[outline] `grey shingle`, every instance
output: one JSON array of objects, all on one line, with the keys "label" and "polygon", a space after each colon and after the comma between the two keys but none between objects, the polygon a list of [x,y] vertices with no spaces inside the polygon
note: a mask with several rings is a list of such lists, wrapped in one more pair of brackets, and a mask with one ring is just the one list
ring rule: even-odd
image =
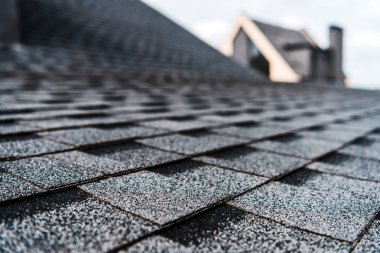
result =
[{"label": "grey shingle", "polygon": [[102,252],[110,250],[124,243],[129,242],[138,238],[157,228],[156,226],[142,219],[100,202],[86,194],[77,190],[73,190],[36,199],[22,202],[0,208],[0,248],[6,252],[98,252]]},{"label": "grey shingle", "polygon": [[38,130],[38,128],[30,126],[23,125],[14,123],[0,123],[0,135],[14,134],[29,133]]},{"label": "grey shingle", "polygon": [[204,195],[209,195],[211,199],[216,199],[241,193],[253,188],[258,185],[268,180],[263,177],[248,175],[238,172],[228,170],[212,166],[197,162],[189,161],[184,161],[182,162],[151,170],[151,171],[177,180],[186,185],[190,185],[202,189]]},{"label": "grey shingle", "polygon": [[174,167],[170,166],[154,171],[158,173],[148,172],[140,172],[121,177],[109,179],[103,181],[82,186],[81,188],[109,202],[126,210],[161,224],[168,223],[219,201],[221,199],[248,190],[265,181],[265,179],[259,178],[208,166],[201,166],[198,164],[185,162]]},{"label": "grey shingle", "polygon": [[[4,173],[0,171],[0,201],[10,200],[13,199],[26,196],[32,195],[36,193],[41,192],[41,189],[38,188],[27,182],[10,175],[6,173]],[[0,162],[0,164],[0,169],[2,166]]]},{"label": "grey shingle", "polygon": [[102,129],[96,128],[82,128],[78,129],[66,130],[51,132],[47,132],[43,134],[47,138],[60,142],[76,146],[89,145],[98,144],[108,142],[119,141],[139,137],[143,137],[150,136],[162,133],[163,131],[142,127],[136,127],[131,126],[127,127],[103,128]]},{"label": "grey shingle", "polygon": [[343,153],[336,153],[329,156],[318,162],[313,163],[308,166],[309,168],[320,171],[361,179],[380,181],[380,162],[368,160],[360,158],[350,156]]},{"label": "grey shingle", "polygon": [[376,219],[372,224],[367,232],[359,242],[355,248],[354,253],[375,253],[379,251],[380,247],[380,219]]},{"label": "grey shingle", "polygon": [[308,187],[314,189],[322,189],[328,191],[333,191],[336,189],[340,189],[344,191],[351,191],[356,193],[365,194],[367,195],[372,194],[380,200],[380,183],[364,181],[362,180],[352,179],[345,177],[323,173],[307,169],[302,169],[298,171],[293,173],[281,180],[281,182],[286,183],[297,186]]},{"label": "grey shingle", "polygon": [[156,222],[160,224],[164,224],[182,217],[206,206],[211,203],[208,198],[202,196],[200,189],[195,188],[190,185],[186,185],[176,180],[150,172],[139,172],[124,176],[110,179],[82,186],[81,188],[102,199],[125,210]]},{"label": "grey shingle", "polygon": [[179,131],[192,130],[206,128],[211,127],[217,125],[217,124],[199,120],[195,119],[182,120],[168,119],[160,119],[162,120],[157,120],[144,122],[139,124],[145,126],[171,130],[175,131]]},{"label": "grey shingle", "polygon": [[200,120],[208,121],[212,122],[225,123],[231,124],[235,123],[239,123],[249,121],[253,121],[257,118],[256,117],[250,114],[246,113],[236,113],[238,114],[214,115],[208,115],[199,117]]},{"label": "grey shingle", "polygon": [[314,139],[295,136],[294,139],[292,135],[288,140],[288,136],[283,137],[271,140],[259,142],[251,145],[253,147],[260,149],[291,155],[308,159],[314,159],[330,152],[339,148],[343,144]]},{"label": "grey shingle", "polygon": [[333,191],[318,190],[305,187],[299,187],[276,182],[271,182],[230,202],[233,205],[258,215],[304,229],[333,237],[339,239],[350,241],[355,241],[361,232],[377,212],[380,203],[377,198],[336,189]]},{"label": "grey shingle", "polygon": [[11,140],[0,141],[0,158],[14,158],[31,156],[44,154],[64,150],[69,149],[69,146],[51,141],[41,138],[31,138],[27,139]]},{"label": "grey shingle", "polygon": [[331,140],[337,142],[347,143],[365,134],[365,131],[347,131],[347,128],[341,127],[342,128],[334,127],[329,128],[328,125],[324,127],[309,129],[308,129],[298,132],[297,134],[301,136],[312,138],[327,140]]},{"label": "grey shingle", "polygon": [[[183,156],[167,152],[144,146],[140,144],[134,143],[124,144],[115,146],[93,149],[86,150],[87,153],[97,156],[101,158],[105,158],[119,162],[123,164],[122,170],[129,170],[149,167],[159,165],[178,160],[183,159]],[[118,171],[119,166],[114,168]]]},{"label": "grey shingle", "polygon": [[207,134],[196,136],[181,135],[177,134],[166,136],[153,138],[149,139],[139,140],[138,142],[165,150],[184,154],[191,155],[197,154],[222,148],[235,145],[242,144],[247,141],[239,139],[234,138],[210,133]]},{"label": "grey shingle", "polygon": [[257,139],[261,139],[269,137],[276,135],[287,133],[290,129],[273,126],[266,124],[246,124],[244,125],[232,126],[214,129],[211,131],[216,132],[221,134],[225,134],[242,138],[248,138],[253,140]]},{"label": "grey shingle", "polygon": [[291,171],[303,166],[309,162],[307,160],[285,156],[275,154],[261,151],[251,148],[239,148],[237,149],[233,149],[197,158],[197,160],[203,161],[207,163],[232,169],[244,172],[251,173],[267,177],[275,177]]},{"label": "grey shingle", "polygon": [[120,172],[127,171],[129,168],[125,163],[110,159],[78,151],[70,151],[72,152],[67,152],[50,155],[47,157],[49,158],[61,160],[68,164],[73,164],[78,165],[84,167],[88,170],[99,171],[105,174],[115,173]]},{"label": "grey shingle", "polygon": [[341,152],[352,155],[365,158],[380,160],[380,142],[376,142],[372,140],[364,140],[361,142],[359,142],[348,146],[342,149]]},{"label": "grey shingle", "polygon": [[211,210],[164,232],[157,236],[150,237],[136,244],[125,250],[125,252],[233,252],[341,252],[349,252],[350,244],[342,242],[296,229],[287,227],[255,216],[230,206],[223,206]]},{"label": "grey shingle", "polygon": [[91,179],[105,174],[102,171],[89,168],[82,167],[73,163],[66,163],[60,160],[38,157],[36,158],[32,158],[0,163],[1,167],[12,173],[28,180],[43,188],[52,188],[59,187]]}]

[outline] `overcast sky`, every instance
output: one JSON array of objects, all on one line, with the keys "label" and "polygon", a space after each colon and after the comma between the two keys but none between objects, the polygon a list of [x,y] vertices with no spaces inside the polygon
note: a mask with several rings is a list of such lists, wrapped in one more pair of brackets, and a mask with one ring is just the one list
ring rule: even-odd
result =
[{"label": "overcast sky", "polygon": [[345,71],[349,78],[351,86],[355,87],[380,89],[380,0],[193,0],[189,1],[167,0],[145,0],[143,1],[154,7],[214,47],[218,48],[239,15],[244,12],[259,20],[292,28],[305,28],[323,47],[327,46],[328,36],[328,25],[333,24],[341,26],[345,29]]}]

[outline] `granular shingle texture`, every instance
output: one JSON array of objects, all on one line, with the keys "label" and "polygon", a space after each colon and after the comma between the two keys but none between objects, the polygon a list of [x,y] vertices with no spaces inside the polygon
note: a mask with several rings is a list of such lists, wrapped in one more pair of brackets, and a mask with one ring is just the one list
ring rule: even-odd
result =
[{"label": "granular shingle texture", "polygon": [[98,144],[110,142],[115,141],[120,141],[134,138],[139,137],[143,137],[155,135],[162,133],[162,131],[147,128],[139,127],[120,127],[118,128],[103,129],[91,128],[83,128],[72,130],[67,130],[61,131],[51,132],[44,134],[45,137],[55,141],[75,146],[82,146]]},{"label": "granular shingle texture", "polygon": [[185,162],[178,165],[166,167],[150,172],[141,172],[114,179],[114,178],[99,182],[83,186],[83,189],[109,202],[126,210],[161,224],[170,222],[213,204],[224,198],[238,194],[246,191],[265,181],[265,179],[225,170],[192,162]]},{"label": "granular shingle texture", "polygon": [[39,252],[80,252],[87,251],[92,252],[99,251],[103,252],[114,248],[122,244],[133,240],[157,228],[157,226],[149,222],[122,211],[109,205],[102,203],[86,194],[77,190],[73,190],[64,193],[51,195],[41,198],[37,200],[21,202],[4,207],[0,207],[0,247],[3,252],[26,252],[30,251]]},{"label": "granular shingle texture", "polygon": [[326,172],[360,179],[371,180],[380,182],[380,161],[371,160],[350,156],[343,153],[336,153],[328,156],[316,162],[309,165],[309,168],[324,172]]},{"label": "granular shingle texture", "polygon": [[356,240],[362,231],[375,215],[380,206],[380,201],[375,197],[370,195],[356,194],[338,189],[334,189],[334,191],[329,191],[304,187],[298,187],[286,184],[275,182],[271,182],[230,202],[232,205],[261,216],[321,234],[325,234],[342,240],[351,241]]},{"label": "granular shingle texture", "polygon": [[380,219],[376,219],[373,223],[371,227],[369,229],[367,233],[358,244],[353,252],[357,253],[361,253],[368,252],[373,253],[378,252],[378,251],[380,247]]},{"label": "granular shingle texture", "polygon": [[25,138],[21,139],[12,139],[0,141],[0,158],[16,158],[25,157],[44,154],[51,153],[67,149],[69,149],[69,146],[62,144],[57,143],[41,138]]},{"label": "granular shingle texture", "polygon": [[[379,247],[379,194],[380,92],[338,88],[326,83],[273,84],[257,72],[245,69],[207,45],[158,12],[137,0],[17,0],[16,11],[19,24],[17,44],[0,44],[0,252],[214,252],[377,252]],[[0,22],[0,41],[4,30],[16,31],[16,27],[5,27],[7,22]],[[16,0],[0,1],[0,10],[8,12],[3,6]]]},{"label": "granular shingle texture", "polygon": [[233,149],[212,154],[198,158],[198,159],[207,163],[235,170],[259,175],[271,178],[278,176],[303,166],[309,162],[307,160],[265,152],[246,147],[244,148]]},{"label": "granular shingle texture", "polygon": [[339,148],[342,144],[332,142],[315,139],[296,136],[287,136],[276,138],[272,140],[260,142],[253,144],[251,146],[259,149],[271,151],[294,156],[300,157],[308,159],[314,159],[318,157],[322,156],[330,152]]},{"label": "granular shingle texture", "polygon": [[347,242],[342,242],[278,224],[229,206],[222,206],[204,213],[197,219],[192,219],[173,229],[142,241],[125,250],[125,252],[142,252],[146,251],[153,252],[248,252],[254,251],[261,252],[291,252],[295,251],[310,252],[349,252],[350,246]]},{"label": "granular shingle texture", "polygon": [[147,139],[139,141],[140,143],[159,148],[164,150],[181,153],[182,154],[193,155],[206,152],[228,147],[245,143],[244,140],[211,133],[200,133],[202,134],[186,135],[181,135],[179,134],[161,137],[157,137],[152,139]]},{"label": "granular shingle texture", "polygon": [[54,188],[79,182],[88,180],[103,175],[102,171],[98,170],[88,169],[86,167],[82,167],[74,163],[66,163],[60,160],[37,157],[39,158],[34,158],[5,162],[0,163],[0,166],[9,172],[28,180],[43,188]]},{"label": "granular shingle texture", "polygon": [[40,192],[42,190],[25,181],[15,177],[9,174],[0,172],[0,201],[3,201],[13,199],[30,195]]}]

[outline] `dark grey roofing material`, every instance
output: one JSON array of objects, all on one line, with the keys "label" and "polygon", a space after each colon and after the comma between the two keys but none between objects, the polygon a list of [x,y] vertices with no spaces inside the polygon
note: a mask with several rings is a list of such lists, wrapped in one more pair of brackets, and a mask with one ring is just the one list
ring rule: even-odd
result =
[{"label": "dark grey roofing material", "polygon": [[[24,206],[45,199],[58,190],[62,194],[80,188],[96,197],[91,202],[103,199],[98,213],[89,212],[80,202],[70,205],[70,210],[78,204],[78,230],[87,222],[86,229],[97,229],[98,223],[93,221],[97,216],[103,222],[101,231],[103,237],[71,232],[69,225],[61,222],[57,230],[65,233],[65,242],[78,241],[77,247],[96,247],[131,250],[151,247],[159,252],[163,246],[175,250],[202,251],[218,248],[228,251],[243,250],[254,247],[260,251],[293,249],[298,250],[339,251],[346,252],[364,240],[376,240],[377,234],[366,230],[373,224],[373,218],[379,210],[378,160],[351,155],[342,151],[352,146],[370,148],[379,143],[377,136],[380,123],[377,92],[328,89],[323,90],[307,86],[248,85],[241,83],[236,85],[204,83],[201,87],[188,84],[175,86],[163,83],[159,86],[139,80],[140,86],[122,87],[118,80],[107,81],[121,87],[115,91],[105,87],[91,88],[76,92],[70,85],[62,87],[63,80],[49,80],[51,86],[31,93],[16,85],[0,95],[7,98],[0,103],[8,105],[5,114],[10,118],[15,117],[13,124],[33,125],[36,119],[20,117],[20,110],[30,107],[35,115],[40,114],[41,127],[32,134],[17,132],[0,137],[0,145],[3,149],[0,163],[1,173],[13,177],[16,189],[9,182],[4,190],[11,189],[12,193],[1,194],[0,208],[12,208],[16,205]],[[222,207],[226,202],[238,205],[244,218],[234,221],[225,216],[228,222],[221,227],[203,229],[200,225],[205,215],[223,212],[237,214],[232,207]],[[11,216],[7,211],[7,219],[21,222],[37,231],[44,230],[50,241],[41,246],[48,251],[58,247],[71,247],[54,237],[54,231],[35,225],[34,220],[40,222],[39,217],[28,218]],[[33,246],[31,235],[3,224],[4,228],[1,243],[9,243],[11,239],[19,245]],[[128,230],[135,236],[113,235],[115,226],[143,221],[156,232],[139,233],[139,228]],[[51,103],[42,101],[48,96],[69,96],[70,100],[50,108],[42,105]],[[196,97],[208,104],[207,108],[192,108],[193,102],[187,97]],[[208,115],[235,119],[215,122],[199,119]],[[118,221],[107,222],[106,213],[128,216]],[[67,112],[81,103],[80,116],[68,116]],[[218,101],[227,95],[233,103],[222,106]],[[169,124],[148,129],[149,122],[165,122]],[[322,126],[321,136],[301,134],[317,130]],[[52,140],[55,133],[71,138]],[[104,96],[118,96],[117,100],[107,102]],[[52,209],[47,217],[62,217]],[[72,145],[67,146],[57,142],[69,139]],[[227,240],[221,240],[232,233],[238,235]],[[156,102],[163,97],[166,105]],[[304,166],[312,169],[302,173]],[[188,242],[190,234],[197,235]],[[10,140],[19,145],[9,145]],[[263,142],[272,145],[262,147]],[[259,120],[258,115],[267,115]],[[244,114],[243,118],[233,117]],[[209,233],[216,234],[210,239]]]},{"label": "dark grey roofing material", "polygon": [[378,217],[373,223],[369,229],[367,234],[363,236],[361,240],[358,244],[353,252],[356,253],[368,252],[373,253],[378,252],[378,251],[380,247],[380,218]]},{"label": "dark grey roofing material", "polygon": [[182,154],[193,155],[231,146],[242,144],[246,142],[246,141],[232,137],[225,136],[212,133],[204,132],[206,133],[200,132],[202,133],[197,133],[188,135],[178,134],[160,137],[156,137],[151,139],[146,139],[138,141],[143,144],[158,148],[169,151],[177,152]]},{"label": "dark grey roofing material", "polygon": [[3,55],[4,60],[13,58],[13,62],[5,61],[1,64],[4,71],[17,67],[20,71],[24,70],[39,73],[45,73],[51,71],[80,75],[106,75],[115,74],[125,76],[139,76],[147,79],[158,76],[174,80],[190,78],[203,80],[244,79],[266,80],[253,70],[247,70],[236,64],[213,48],[147,5],[138,0],[111,0],[106,2],[102,0],[53,0],[49,1],[39,0],[17,0],[18,7],[21,43],[24,47],[11,50]]},{"label": "dark grey roofing material", "polygon": [[282,175],[301,167],[310,162],[307,160],[265,152],[246,147],[246,148],[231,149],[217,153],[211,154],[207,156],[203,156],[197,159],[209,164],[215,165],[235,170],[258,175],[271,178]]},{"label": "dark grey roofing material", "polygon": [[125,250],[125,252],[234,252],[250,252],[253,250],[259,252],[274,252],[278,251],[289,252],[349,252],[350,247],[349,243],[339,241],[285,226],[251,214],[227,205],[222,206],[202,214],[196,219],[193,218],[171,230],[161,233],[157,236],[153,236],[140,242]]},{"label": "dark grey roofing material", "polygon": [[20,202],[3,207],[0,207],[0,249],[5,252],[26,252],[30,251],[41,252],[61,251],[64,252],[81,252],[86,251],[90,252],[111,250],[121,243],[132,241],[156,229],[157,226],[147,221],[106,204],[78,190],[69,190],[63,193],[52,194],[35,200],[31,200]]},{"label": "dark grey roofing material", "polygon": [[42,133],[42,136],[46,136],[46,138],[59,142],[78,147],[98,144],[116,141],[120,141],[125,140],[132,139],[136,137],[144,137],[156,135],[163,133],[164,131],[141,127],[142,126],[136,127],[131,126],[127,127],[101,128],[92,128],[88,127],[77,129],[58,131]]},{"label": "dark grey roofing material", "polygon": [[221,169],[192,162],[187,162],[171,167],[166,167],[150,172],[141,172],[117,178],[110,179],[82,186],[81,188],[97,196],[110,203],[130,212],[137,214],[159,224],[163,224],[172,222],[182,217],[216,203],[222,199],[253,188],[257,185],[266,181],[266,179]]},{"label": "dark grey roofing material", "polygon": [[331,141],[325,141],[316,139],[306,138],[294,135],[286,135],[288,136],[283,136],[260,142],[250,145],[253,147],[260,149],[271,151],[294,156],[303,158],[308,159],[315,159],[341,147],[342,144]]},{"label": "dark grey roofing material", "polygon": [[367,195],[363,195],[345,191],[338,189],[334,189],[329,191],[304,187],[299,187],[278,182],[271,182],[256,190],[237,198],[229,203],[232,205],[243,209],[254,214],[268,218],[314,232],[327,235],[339,239],[349,241],[355,241],[359,236],[361,232],[377,213],[380,206],[380,201],[376,198],[372,198]]},{"label": "dark grey roofing material", "polygon": [[[337,154],[332,154],[319,161],[313,163],[308,166],[309,168],[324,172],[331,173],[339,175],[367,180],[380,181],[380,161],[370,160],[350,156],[343,153],[335,153]],[[341,150],[344,151],[344,149]]]},{"label": "dark grey roofing material", "polygon": [[9,174],[0,171],[0,201],[4,201],[14,199],[20,197],[31,195],[32,195],[41,191],[42,190],[25,181]]},{"label": "dark grey roofing material", "polygon": [[[263,83],[185,32],[140,2],[131,0],[90,1],[20,0],[28,24],[23,27],[25,47],[10,47],[14,55],[1,54],[0,75],[0,251],[21,252],[39,251],[44,252],[98,252],[123,250],[133,252],[148,249],[152,252],[173,251],[205,252],[214,251],[289,251],[348,252],[355,250],[377,249],[379,239],[377,214],[380,210],[378,153],[380,121],[379,92],[315,87],[305,84],[295,85]],[[59,25],[62,17],[78,10],[82,11],[68,22],[68,28],[57,29],[46,38],[45,27]],[[114,47],[121,38],[111,39],[120,34],[133,37],[134,42],[127,40],[125,47]],[[71,22],[78,22],[78,34],[87,34],[73,41]],[[120,56],[122,52],[140,47],[132,58],[126,59]],[[100,20],[115,19],[112,27],[94,26]],[[94,42],[104,36],[108,38],[102,48]],[[117,21],[129,22],[129,35]],[[96,40],[86,43],[88,27]],[[49,45],[50,49],[33,46],[29,39],[35,39],[33,43]],[[50,10],[54,15],[38,16]]]},{"label": "dark grey roofing material", "polygon": [[64,150],[69,149],[69,146],[62,144],[56,143],[45,139],[39,138],[23,138],[19,139],[3,139],[5,140],[0,139],[0,158],[16,158],[32,156],[34,155],[50,153]]}]

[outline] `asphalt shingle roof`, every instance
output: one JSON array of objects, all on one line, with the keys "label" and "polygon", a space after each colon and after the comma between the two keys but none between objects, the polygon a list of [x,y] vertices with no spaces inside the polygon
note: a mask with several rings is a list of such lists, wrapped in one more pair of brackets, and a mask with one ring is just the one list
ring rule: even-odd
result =
[{"label": "asphalt shingle roof", "polygon": [[[40,55],[39,61],[52,66],[55,70],[40,72],[16,69],[1,72],[0,83],[0,252],[230,252],[377,252],[380,247],[379,221],[380,109],[379,92],[312,86],[308,84],[274,84],[256,79],[254,73],[241,75],[240,68],[180,29],[177,48],[186,55],[192,55],[200,46],[199,57],[208,56],[226,66],[213,73],[196,56],[192,66],[206,74],[202,78],[197,74],[169,80],[153,74],[152,69],[135,65],[142,59],[129,63],[140,75],[110,73],[106,67],[93,67],[104,60],[76,59],[97,73],[59,71],[59,61],[50,61],[49,55]],[[131,24],[133,40],[142,37],[147,44],[142,49],[149,57],[164,44],[166,49],[176,43],[163,40],[169,31],[174,36],[172,23],[138,1],[90,1],[60,1],[20,0],[23,10],[48,3],[42,10],[54,9],[54,14],[34,20],[35,13],[27,13],[24,38],[30,50],[36,53],[43,41],[51,47],[53,59],[59,52],[63,59],[69,58],[66,49],[77,45],[81,52],[88,53],[88,45],[80,40],[63,43],[67,30],[47,40],[42,29],[34,34],[33,27],[53,17],[52,26],[68,21],[56,11],[62,8],[72,16],[77,2],[81,11],[91,3],[100,3],[96,9],[87,8],[89,17],[77,15],[71,22],[86,18],[92,21],[77,29],[88,34],[96,28],[95,15],[113,5],[104,15],[117,15],[102,36],[93,31],[96,37],[109,35],[121,21]],[[153,44],[149,44],[141,26],[152,32]],[[125,10],[132,16],[122,14],[115,6],[133,8]],[[118,40],[106,42],[107,47],[116,45]],[[147,20],[139,18],[138,10],[147,16]],[[114,49],[118,54],[129,46]],[[226,75],[210,78],[221,71]],[[166,57],[176,59],[174,51]],[[158,67],[153,70],[161,74],[163,69]],[[96,43],[89,46],[101,50]],[[189,49],[183,46],[189,39]],[[177,75],[179,70],[169,67]],[[158,18],[157,24],[150,19]]]}]

